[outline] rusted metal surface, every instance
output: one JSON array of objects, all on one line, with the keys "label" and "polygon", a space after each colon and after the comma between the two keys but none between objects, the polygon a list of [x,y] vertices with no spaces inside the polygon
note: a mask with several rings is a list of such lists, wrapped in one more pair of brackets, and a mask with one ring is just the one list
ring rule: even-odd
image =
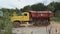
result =
[{"label": "rusted metal surface", "polygon": [[54,14],[50,11],[30,11],[30,12],[32,16],[32,17],[37,18],[46,18],[54,16],[52,15]]}]

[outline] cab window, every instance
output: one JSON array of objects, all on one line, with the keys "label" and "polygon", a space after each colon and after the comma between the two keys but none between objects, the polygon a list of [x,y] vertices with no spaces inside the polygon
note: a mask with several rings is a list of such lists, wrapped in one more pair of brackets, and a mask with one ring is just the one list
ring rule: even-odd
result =
[{"label": "cab window", "polygon": [[24,16],[27,16],[27,14],[24,14]]}]

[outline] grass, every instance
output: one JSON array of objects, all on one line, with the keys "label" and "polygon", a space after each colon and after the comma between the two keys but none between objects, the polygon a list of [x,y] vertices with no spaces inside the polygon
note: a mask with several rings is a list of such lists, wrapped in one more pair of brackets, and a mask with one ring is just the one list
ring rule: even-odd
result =
[{"label": "grass", "polygon": [[[12,28],[13,26],[10,20],[10,17],[8,13],[4,15],[5,20],[4,18],[4,20],[0,20],[0,32],[1,30],[0,34],[12,34]],[[2,28],[4,29],[1,29]],[[2,31],[3,30],[5,31]]]},{"label": "grass", "polygon": [[51,21],[60,22],[60,18],[56,17],[58,18],[54,17],[56,18],[52,18]]}]

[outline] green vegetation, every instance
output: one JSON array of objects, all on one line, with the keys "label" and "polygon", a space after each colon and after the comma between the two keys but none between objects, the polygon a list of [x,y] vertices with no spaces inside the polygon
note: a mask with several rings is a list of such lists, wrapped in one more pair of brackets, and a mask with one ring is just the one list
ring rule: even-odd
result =
[{"label": "green vegetation", "polygon": [[[12,34],[12,26],[13,26],[11,22],[10,21],[10,17],[8,12],[6,12],[4,16],[5,16],[5,21],[4,19],[5,25],[4,30],[5,30],[4,34]],[[7,16],[6,17],[6,15],[7,15]]]},{"label": "green vegetation", "polygon": [[[13,26],[10,20],[10,17],[8,12],[5,12],[4,15],[4,20],[1,20],[0,23],[0,30],[1,28],[0,33],[1,34],[12,34],[12,28]],[[2,32],[2,30],[3,30],[3,31]]]},{"label": "green vegetation", "polygon": [[55,18],[52,20],[59,22],[60,22],[60,10],[57,10],[55,13]]},{"label": "green vegetation", "polygon": [[51,18],[51,21],[60,22],[60,18],[54,17],[55,18]]}]

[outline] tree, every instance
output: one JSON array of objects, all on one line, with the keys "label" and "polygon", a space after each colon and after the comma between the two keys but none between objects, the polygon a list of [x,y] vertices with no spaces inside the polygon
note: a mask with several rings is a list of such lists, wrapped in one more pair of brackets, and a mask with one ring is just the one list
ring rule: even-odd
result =
[{"label": "tree", "polygon": [[56,16],[57,11],[60,10],[60,2],[51,2],[51,3],[47,5],[48,10],[53,11],[55,16]]},{"label": "tree", "polygon": [[53,11],[54,12],[58,10],[60,10],[60,2],[52,2],[46,6],[49,8],[47,9]]},{"label": "tree", "polygon": [[39,4],[35,4],[31,6],[31,9],[34,11],[42,11],[47,10],[47,7],[42,3],[37,3]]},{"label": "tree", "polygon": [[29,4],[27,7],[26,5],[23,9],[19,9],[24,12],[25,11],[30,11],[31,10],[31,6]]},{"label": "tree", "polygon": [[22,11],[31,11],[29,10],[38,11],[42,11],[47,10],[47,5],[46,7],[43,3],[40,3],[32,5],[30,7],[30,5],[23,7],[25,8],[19,9]]}]

